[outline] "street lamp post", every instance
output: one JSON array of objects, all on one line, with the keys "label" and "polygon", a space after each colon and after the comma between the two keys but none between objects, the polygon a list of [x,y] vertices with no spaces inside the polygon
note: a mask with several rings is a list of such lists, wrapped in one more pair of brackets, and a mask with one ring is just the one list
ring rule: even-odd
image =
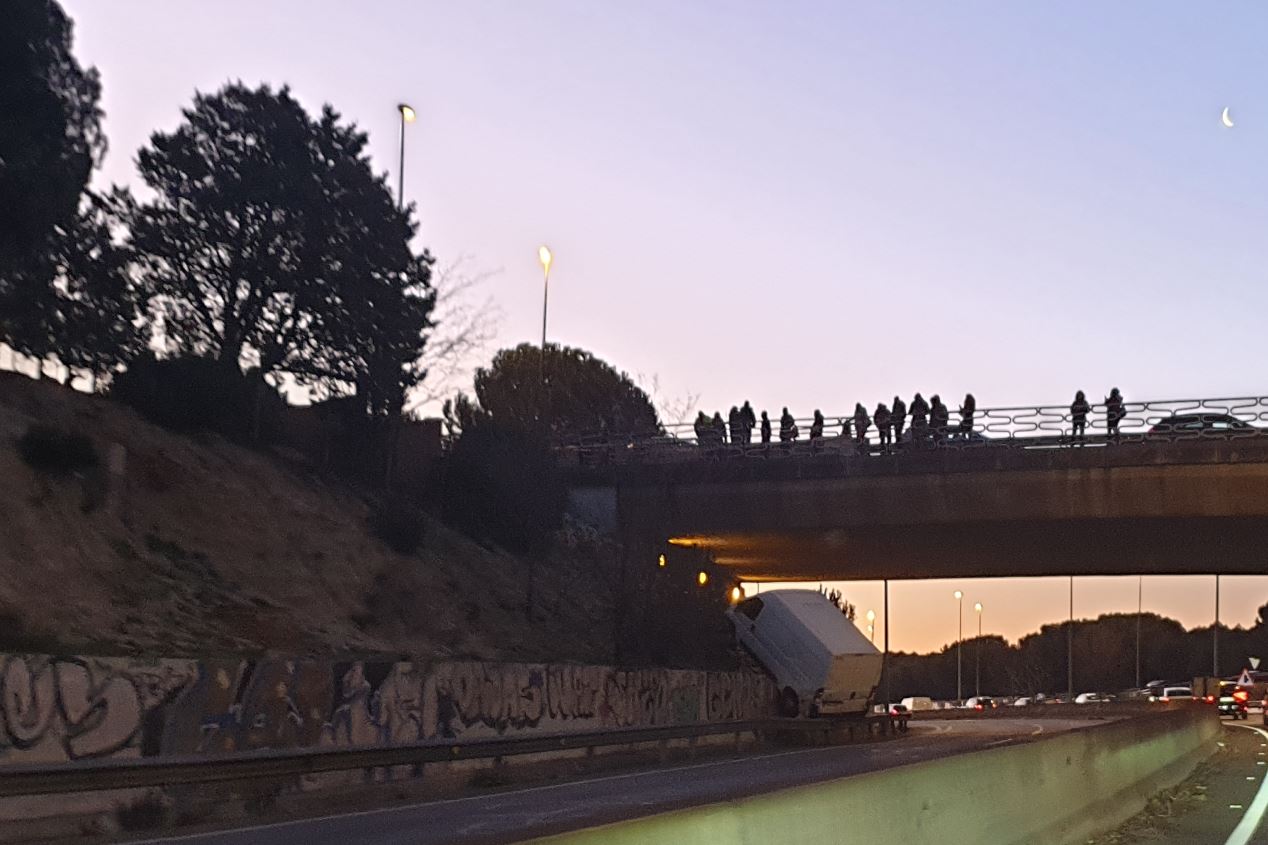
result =
[{"label": "street lamp post", "polygon": [[874,610],[869,609],[866,614],[868,625],[869,640],[874,644],[874,623],[876,618],[876,614]]},{"label": "street lamp post", "polygon": [[963,701],[962,694],[962,654],[963,636],[962,627],[963,619],[962,615],[963,595],[963,591],[957,590],[953,594],[957,602],[958,633],[957,636],[957,678],[956,699],[958,704]]},{"label": "street lamp post", "polygon": [[1143,576],[1138,576],[1138,607],[1136,619],[1136,662],[1135,671],[1136,690],[1141,689],[1142,678],[1141,677],[1141,629],[1143,605]]},{"label": "street lamp post", "polygon": [[1074,698],[1074,655],[1073,651],[1074,635],[1074,576],[1069,576],[1069,619],[1067,629],[1067,654],[1068,684],[1068,703],[1072,703]]},{"label": "street lamp post", "polygon": [[416,118],[416,112],[412,107],[400,102],[398,109],[401,118],[400,127],[399,161],[398,172],[398,208],[403,209],[403,188],[405,153],[405,138],[406,124],[414,122]]},{"label": "street lamp post", "polygon": [[540,377],[543,384],[545,383],[544,367],[546,351],[547,323],[548,292],[550,268],[553,262],[553,254],[547,245],[540,245],[538,252],[539,261],[543,269],[544,286],[543,297],[543,311],[540,368]]},{"label": "street lamp post", "polygon": [[977,615],[978,626],[977,639],[975,651],[975,695],[980,697],[980,657],[982,630],[982,616],[983,606],[981,602],[977,602],[974,606],[974,610]]}]

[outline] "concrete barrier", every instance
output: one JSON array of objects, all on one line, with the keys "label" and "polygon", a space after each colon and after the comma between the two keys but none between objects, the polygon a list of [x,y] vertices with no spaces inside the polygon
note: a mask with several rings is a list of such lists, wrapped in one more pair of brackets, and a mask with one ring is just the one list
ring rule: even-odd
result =
[{"label": "concrete barrier", "polygon": [[1190,708],[1117,721],[1059,734],[1041,741],[977,752],[548,837],[533,841],[574,845],[672,842],[676,845],[703,845],[721,842],[768,844],[794,841],[800,845],[895,842],[907,845],[990,842],[994,845],[1059,845],[1084,841],[1088,835],[1113,827],[1141,810],[1150,796],[1181,781],[1216,748],[1219,718],[1210,708]]}]

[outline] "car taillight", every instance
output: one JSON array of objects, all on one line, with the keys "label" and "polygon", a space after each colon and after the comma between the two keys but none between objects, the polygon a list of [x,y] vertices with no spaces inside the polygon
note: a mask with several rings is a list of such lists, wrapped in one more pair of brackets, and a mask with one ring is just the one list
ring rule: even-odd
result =
[{"label": "car taillight", "polygon": [[1170,697],[1166,696],[1164,696],[1159,700],[1164,703],[1169,703],[1170,701]]},{"label": "car taillight", "polygon": [[1216,698],[1212,695],[1208,695],[1207,697],[1206,695],[1206,702],[1209,703],[1214,703]]},{"label": "car taillight", "polygon": [[975,711],[981,711],[984,709],[983,705],[979,704],[975,705]]}]

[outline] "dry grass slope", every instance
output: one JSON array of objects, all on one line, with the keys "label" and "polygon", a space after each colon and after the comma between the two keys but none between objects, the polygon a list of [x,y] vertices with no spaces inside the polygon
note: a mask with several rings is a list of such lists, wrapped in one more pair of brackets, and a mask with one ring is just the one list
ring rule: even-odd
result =
[{"label": "dry grass slope", "polygon": [[[495,659],[610,660],[606,596],[589,563],[558,556],[538,570],[538,615],[530,627],[524,613],[525,561],[482,547],[429,519],[421,549],[408,557],[391,551],[368,530],[369,504],[349,489],[276,456],[236,446],[217,437],[186,437],[153,426],[122,405],[10,373],[0,376],[0,650],[88,651],[97,653],[399,655]],[[89,435],[104,460],[112,443],[126,448],[125,471],[115,507],[101,491],[106,472],[60,478],[32,470],[21,460],[15,444],[33,423],[50,424]]]}]

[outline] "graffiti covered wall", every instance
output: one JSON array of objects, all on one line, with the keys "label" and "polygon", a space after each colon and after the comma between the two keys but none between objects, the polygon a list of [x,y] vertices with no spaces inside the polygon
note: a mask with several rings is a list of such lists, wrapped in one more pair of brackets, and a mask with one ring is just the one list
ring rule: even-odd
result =
[{"label": "graffiti covered wall", "polygon": [[656,669],[627,671],[594,666],[465,662],[417,663],[262,660],[225,661],[0,655],[0,765],[47,763],[91,758],[230,753],[238,750],[388,744],[452,738],[508,735],[531,731],[560,732],[758,718],[773,715],[774,688],[764,675]]}]

